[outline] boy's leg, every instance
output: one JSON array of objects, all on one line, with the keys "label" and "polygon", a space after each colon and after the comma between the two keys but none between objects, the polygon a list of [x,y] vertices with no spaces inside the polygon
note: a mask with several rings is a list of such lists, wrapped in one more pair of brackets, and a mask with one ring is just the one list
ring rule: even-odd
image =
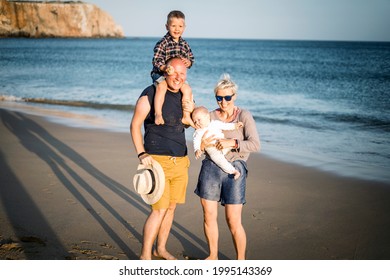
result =
[{"label": "boy's leg", "polygon": [[167,90],[167,84],[165,80],[164,80],[160,82],[159,82],[156,87],[156,94],[154,100],[155,120],[155,124],[160,125],[164,124],[164,120],[162,116],[162,109],[165,98],[165,94]]},{"label": "boy's leg", "polygon": [[[181,90],[183,94],[182,102],[189,101],[193,101],[192,89],[191,88],[188,84],[185,83],[181,88]],[[183,110],[183,114],[182,123],[188,125],[189,125],[195,128],[195,126],[192,120],[191,115],[192,112]]]}]

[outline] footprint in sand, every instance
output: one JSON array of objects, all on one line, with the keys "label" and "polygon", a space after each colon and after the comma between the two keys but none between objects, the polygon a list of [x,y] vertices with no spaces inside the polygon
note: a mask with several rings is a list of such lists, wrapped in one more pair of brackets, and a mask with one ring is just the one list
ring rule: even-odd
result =
[{"label": "footprint in sand", "polygon": [[261,216],[262,216],[263,213],[261,211],[257,210],[255,210],[252,214],[252,219],[257,220],[262,220]]},{"label": "footprint in sand", "polygon": [[51,190],[49,188],[45,188],[41,190],[43,191],[43,192],[47,194],[53,194]]},{"label": "footprint in sand", "polygon": [[27,243],[31,243],[38,244],[44,246],[46,246],[46,242],[40,238],[39,237],[31,236],[24,236],[20,238],[20,241]]},{"label": "footprint in sand", "polygon": [[78,204],[77,203],[75,200],[71,199],[66,199],[67,202],[74,205],[74,204]]},{"label": "footprint in sand", "polygon": [[269,226],[270,226],[270,228],[276,231],[279,231],[281,229],[279,227],[271,223]]}]

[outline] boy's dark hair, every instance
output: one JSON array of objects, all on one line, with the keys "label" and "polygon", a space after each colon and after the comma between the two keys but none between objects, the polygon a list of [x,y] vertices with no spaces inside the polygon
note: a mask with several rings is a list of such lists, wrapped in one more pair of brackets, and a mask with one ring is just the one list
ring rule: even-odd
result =
[{"label": "boy's dark hair", "polygon": [[169,22],[170,18],[174,17],[179,18],[181,18],[185,20],[185,16],[184,13],[178,10],[174,10],[170,12],[167,17],[167,22]]}]

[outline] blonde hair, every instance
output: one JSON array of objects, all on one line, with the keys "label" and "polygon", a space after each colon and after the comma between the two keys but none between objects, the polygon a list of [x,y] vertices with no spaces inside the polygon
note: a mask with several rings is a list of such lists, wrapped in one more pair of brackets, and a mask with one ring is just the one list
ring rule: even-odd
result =
[{"label": "blonde hair", "polygon": [[232,80],[231,79],[229,74],[225,73],[224,73],[216,85],[214,89],[214,93],[217,94],[218,91],[221,90],[229,88],[231,89],[233,94],[236,94],[238,89],[238,85]]},{"label": "blonde hair", "polygon": [[192,114],[200,112],[206,114],[210,113],[209,112],[207,108],[203,106],[197,106],[199,107],[195,107],[192,113]]}]

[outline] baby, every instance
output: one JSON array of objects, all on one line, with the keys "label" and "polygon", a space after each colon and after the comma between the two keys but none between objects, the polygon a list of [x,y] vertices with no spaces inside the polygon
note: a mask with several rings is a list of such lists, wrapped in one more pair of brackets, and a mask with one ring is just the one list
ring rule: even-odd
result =
[{"label": "baby", "polygon": [[[232,130],[237,129],[244,126],[242,122],[234,123],[225,123],[221,121],[217,120],[211,120],[210,115],[206,107],[200,106],[201,107],[196,107],[192,113],[192,119],[197,129],[195,131],[193,137],[193,141],[196,160],[200,158],[202,154],[201,148],[200,148],[203,135],[207,133],[214,136],[218,139],[224,138],[223,130]],[[224,172],[234,175],[234,179],[238,179],[241,174],[225,157],[226,153],[232,149],[230,148],[226,148],[222,150],[218,150],[215,145],[212,145],[205,147],[205,150],[213,162],[219,166]],[[215,142],[211,144],[215,144]]]}]

